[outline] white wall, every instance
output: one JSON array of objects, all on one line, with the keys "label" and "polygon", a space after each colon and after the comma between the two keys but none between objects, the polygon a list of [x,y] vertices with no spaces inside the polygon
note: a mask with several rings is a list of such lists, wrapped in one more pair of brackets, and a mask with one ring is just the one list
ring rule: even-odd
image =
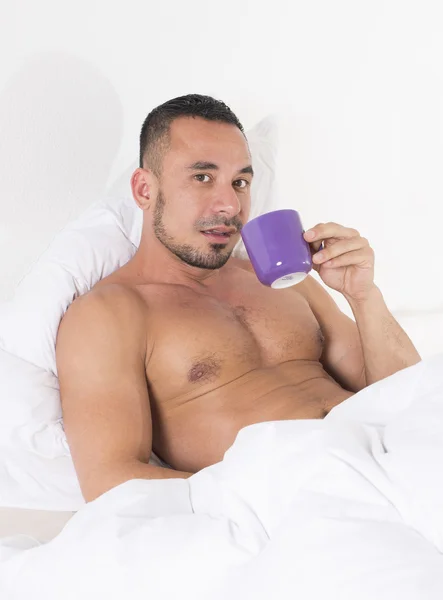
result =
[{"label": "white wall", "polygon": [[443,289],[440,275],[443,142],[443,27],[439,0],[302,0],[263,2],[241,0],[178,2],[78,0],[74,3],[52,0],[18,0],[1,4],[0,43],[0,299],[5,298],[58,231],[95,199],[137,157],[139,129],[147,113],[156,105],[172,97],[191,92],[206,93],[225,100],[248,127],[270,112],[281,114],[282,126],[279,177],[284,203],[300,210],[305,227],[331,220],[356,228],[370,241],[376,252],[376,279],[391,309],[443,309]]}]

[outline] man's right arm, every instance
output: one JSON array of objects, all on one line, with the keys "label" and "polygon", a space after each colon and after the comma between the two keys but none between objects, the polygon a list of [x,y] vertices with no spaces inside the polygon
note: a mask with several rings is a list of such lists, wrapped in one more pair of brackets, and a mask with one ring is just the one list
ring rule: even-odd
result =
[{"label": "man's right arm", "polygon": [[115,486],[132,479],[188,478],[191,474],[148,464],[152,448],[152,423],[145,367],[146,357],[146,335],[145,306],[136,293],[116,284],[94,290],[75,300],[68,309],[59,327],[56,344],[56,355],[64,428],[83,496],[88,503]]}]

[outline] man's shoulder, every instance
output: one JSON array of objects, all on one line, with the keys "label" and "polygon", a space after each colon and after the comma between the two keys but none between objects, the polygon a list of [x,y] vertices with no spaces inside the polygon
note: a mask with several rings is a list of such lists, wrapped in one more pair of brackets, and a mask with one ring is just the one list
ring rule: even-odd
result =
[{"label": "man's shoulder", "polygon": [[130,351],[137,352],[144,356],[146,352],[146,343],[147,323],[145,307],[133,292],[123,285],[114,283],[94,288],[75,299],[67,309],[59,324],[56,341],[56,352],[58,357],[63,356],[72,357],[73,348],[82,348],[86,344],[92,345],[103,350],[126,346]]},{"label": "man's shoulder", "polygon": [[137,315],[143,317],[146,307],[137,292],[129,286],[112,280],[101,285],[96,285],[88,291],[74,299],[67,309],[61,323],[69,321],[75,326],[87,326],[91,323],[101,324],[108,327],[112,324],[119,327],[137,322]]},{"label": "man's shoulder", "polygon": [[79,302],[79,301],[98,304],[101,303],[105,303],[111,305],[125,305],[128,303],[139,302],[139,295],[134,287],[126,284],[123,282],[115,281],[109,280],[111,281],[100,281],[88,291],[84,294],[78,297],[74,302]]}]

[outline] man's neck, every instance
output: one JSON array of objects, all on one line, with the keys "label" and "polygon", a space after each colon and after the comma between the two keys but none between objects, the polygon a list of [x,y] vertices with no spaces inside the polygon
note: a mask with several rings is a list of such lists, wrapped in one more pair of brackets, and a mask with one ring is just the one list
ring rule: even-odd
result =
[{"label": "man's neck", "polygon": [[163,252],[158,252],[153,248],[148,250],[141,244],[139,248],[131,260],[125,265],[127,274],[135,281],[137,281],[141,284],[146,283],[158,283],[182,285],[196,289],[210,288],[219,284],[223,272],[225,271],[226,265],[219,269],[206,269],[192,266],[187,264],[180,259],[165,248]]}]

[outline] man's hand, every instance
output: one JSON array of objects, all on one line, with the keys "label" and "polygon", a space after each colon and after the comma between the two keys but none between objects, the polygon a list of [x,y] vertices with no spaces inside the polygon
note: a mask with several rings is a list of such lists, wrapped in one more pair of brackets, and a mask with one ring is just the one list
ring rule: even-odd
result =
[{"label": "man's hand", "polygon": [[[323,282],[331,288],[343,294],[346,298],[360,302],[365,300],[375,287],[374,280],[374,252],[366,238],[361,237],[358,231],[335,223],[320,223],[303,234],[306,241],[310,243],[314,269],[318,272]],[[318,252],[323,241],[324,248]]]}]

